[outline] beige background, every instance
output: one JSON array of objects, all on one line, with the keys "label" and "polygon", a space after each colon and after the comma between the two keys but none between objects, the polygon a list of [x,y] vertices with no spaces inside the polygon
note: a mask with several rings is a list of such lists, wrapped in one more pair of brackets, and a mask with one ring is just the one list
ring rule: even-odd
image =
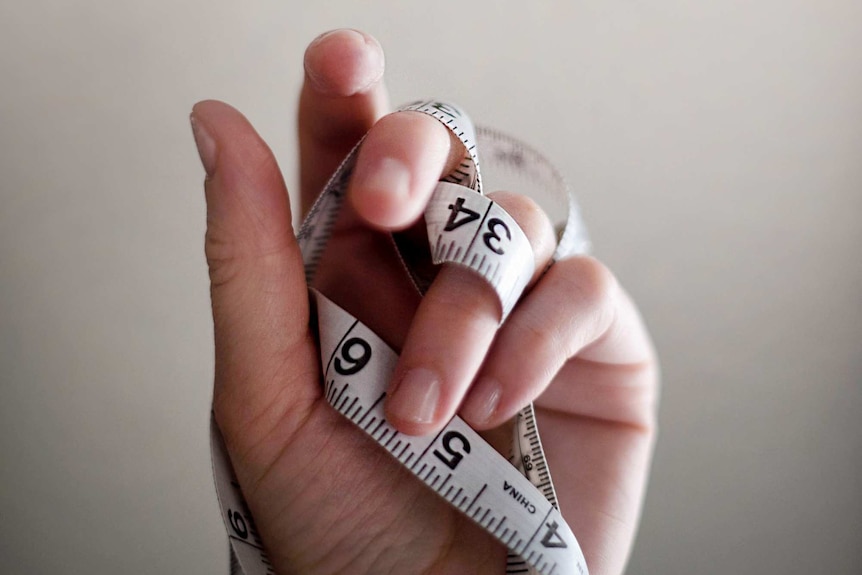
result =
[{"label": "beige background", "polygon": [[664,361],[662,428],[643,524],[629,571],[638,574],[857,574],[862,572],[862,224],[862,3],[854,0],[481,2],[301,2],[5,0],[0,7],[0,521],[0,573],[226,573],[225,544],[211,483],[207,432],[212,361],[207,279],[202,252],[204,213],[202,177],[186,120],[193,101],[213,96],[242,108],[271,143],[291,183],[296,180],[295,112],[303,48],[318,32],[341,25],[362,28],[378,36],[387,51],[389,82],[395,103],[434,94],[461,102],[479,121],[519,135],[548,153],[576,187],[598,251],[640,302]]}]

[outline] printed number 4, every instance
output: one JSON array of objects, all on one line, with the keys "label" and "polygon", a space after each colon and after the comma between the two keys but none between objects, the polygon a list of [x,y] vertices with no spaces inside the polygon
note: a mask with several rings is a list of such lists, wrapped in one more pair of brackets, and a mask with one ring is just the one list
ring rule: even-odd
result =
[{"label": "printed number 4", "polygon": [[[491,218],[486,224],[487,231],[482,236],[484,242],[488,249],[499,255],[503,255],[504,251],[500,244],[503,238],[498,231],[502,232],[505,236],[505,240],[511,240],[511,231],[505,222],[498,218]],[[479,213],[464,206],[465,198],[457,198],[454,204],[449,204],[448,208],[452,211],[443,231],[452,231],[464,225],[479,219],[480,215]]]},{"label": "printed number 4", "polygon": [[[458,197],[454,204],[449,204],[448,208],[451,210],[450,216],[444,228],[444,231],[452,231],[463,225],[479,219],[480,214],[477,212],[464,207],[463,206],[465,199]],[[458,218],[458,214],[464,214],[459,220]]]}]

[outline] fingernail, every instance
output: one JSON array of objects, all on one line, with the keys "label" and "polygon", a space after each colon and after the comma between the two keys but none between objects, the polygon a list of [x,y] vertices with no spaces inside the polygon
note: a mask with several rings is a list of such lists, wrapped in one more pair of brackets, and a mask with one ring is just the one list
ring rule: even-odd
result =
[{"label": "fingernail", "polygon": [[409,197],[411,175],[407,166],[399,160],[389,157],[383,157],[367,166],[354,176],[354,186],[359,189],[376,194],[383,194],[395,197],[399,199]]},{"label": "fingernail", "polygon": [[202,164],[208,177],[212,176],[215,170],[217,151],[215,141],[206,129],[204,125],[197,121],[192,113],[190,120],[193,135]]},{"label": "fingernail", "polygon": [[[374,38],[356,30],[345,28],[323,33],[310,43],[305,54],[304,65],[307,76],[317,91],[326,95],[345,97],[365,91],[382,77],[385,66],[385,61],[382,47]],[[319,49],[320,44],[335,42],[331,48]]]},{"label": "fingernail", "polygon": [[496,414],[500,402],[502,391],[500,384],[495,379],[489,378],[483,378],[473,386],[472,396],[468,404],[464,407],[463,414],[474,423],[478,425],[484,425],[490,423],[492,419]]},{"label": "fingernail", "polygon": [[339,28],[327,31],[320,34],[316,37],[310,42],[309,47],[317,45],[325,39],[334,35],[347,32],[358,34],[358,33],[351,29],[347,28]]},{"label": "fingernail", "polygon": [[431,423],[435,416],[440,393],[440,382],[438,376],[431,370],[424,368],[416,368],[407,372],[403,378],[397,385],[394,393],[388,402],[388,409],[398,417],[403,420],[421,424]]}]

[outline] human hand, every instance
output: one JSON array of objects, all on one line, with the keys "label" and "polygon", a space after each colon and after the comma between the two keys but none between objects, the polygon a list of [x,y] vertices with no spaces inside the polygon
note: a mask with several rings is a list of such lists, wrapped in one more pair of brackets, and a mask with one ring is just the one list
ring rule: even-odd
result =
[{"label": "human hand", "polygon": [[[387,110],[382,51],[374,39],[349,30],[320,36],[305,52],[306,78],[300,101],[301,198],[305,210],[354,143],[371,130],[360,152],[349,192],[350,206],[338,223],[315,280],[315,286],[402,351],[387,404],[387,417],[402,432],[422,435],[441,428],[456,410],[478,430],[498,427],[533,399],[562,509],[582,547],[593,574],[621,572],[630,548],[642,498],[653,438],[657,368],[650,342],[633,304],[602,264],[582,256],[555,263],[534,285],[499,331],[500,304],[484,281],[455,266],[443,268],[423,300],[414,292],[383,231],[407,228],[420,215],[437,180],[459,164],[464,150],[436,120],[408,111],[383,117]],[[328,405],[322,395],[318,354],[309,323],[308,296],[300,253],[293,234],[287,192],[272,153],[238,112],[216,101],[196,104],[191,117],[207,178],[207,256],[211,275],[216,354],[214,409],[242,489],[277,571],[287,573],[503,573],[506,549],[443,501]],[[541,270],[554,248],[547,218],[528,200],[512,193],[495,196],[526,232]]]}]

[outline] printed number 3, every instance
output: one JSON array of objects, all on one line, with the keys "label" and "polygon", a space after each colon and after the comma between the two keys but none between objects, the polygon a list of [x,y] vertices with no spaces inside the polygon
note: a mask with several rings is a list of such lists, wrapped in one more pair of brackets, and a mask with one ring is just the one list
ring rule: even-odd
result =
[{"label": "printed number 3", "polygon": [[[500,244],[503,238],[497,231],[501,228],[507,240],[511,240],[511,231],[505,222],[498,218],[492,218],[486,222],[487,231],[483,235],[483,240],[488,249],[499,255],[503,255],[504,251]],[[457,198],[454,204],[450,204],[448,207],[451,211],[450,216],[444,228],[444,231],[452,231],[463,225],[479,219],[480,215],[479,213],[464,206],[465,198]]]},{"label": "printed number 3", "polygon": [[[507,240],[511,240],[511,232],[505,222],[498,218],[492,218],[487,223],[488,230],[483,236],[484,243],[488,248],[499,255],[503,255],[504,253],[503,249],[499,245],[502,238],[496,231],[498,228],[502,228]],[[496,245],[491,244],[496,240]]]}]

